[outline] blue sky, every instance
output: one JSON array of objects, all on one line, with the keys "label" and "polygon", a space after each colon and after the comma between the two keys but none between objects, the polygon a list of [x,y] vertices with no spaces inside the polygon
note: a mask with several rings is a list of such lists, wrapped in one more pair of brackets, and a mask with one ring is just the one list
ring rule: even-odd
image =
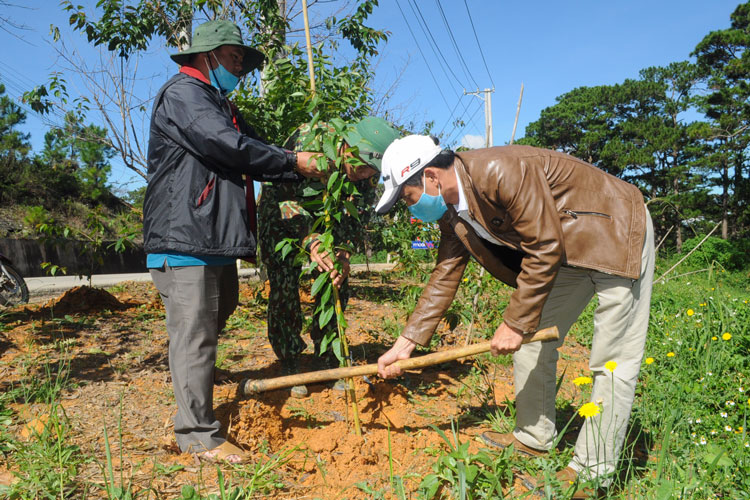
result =
[{"label": "blue sky", "polygon": [[[637,78],[640,69],[687,59],[697,43],[710,31],[727,28],[738,0],[587,0],[510,2],[491,0],[381,0],[369,23],[391,33],[374,67],[377,74],[373,86],[380,96],[389,91],[389,99],[377,101],[379,113],[386,112],[398,122],[419,125],[434,120],[434,132],[443,132],[450,145],[484,143],[484,113],[480,99],[462,95],[464,90],[494,87],[493,104],[494,145],[504,144],[510,139],[521,83],[525,86],[516,139],[523,136],[526,124],[537,119],[541,110],[553,104],[556,97],[577,87],[619,83],[628,78]],[[13,98],[32,86],[45,82],[49,73],[63,66],[49,43],[49,24],[67,27],[67,15],[61,11],[57,0],[8,0],[19,7],[3,7],[2,17],[8,17],[28,30],[0,31],[0,78]],[[168,50],[156,43],[143,60],[143,93],[154,92],[176,68],[167,57]],[[141,182],[115,159],[113,166],[112,183],[124,189],[134,189]],[[30,113],[24,130],[30,131],[35,149],[40,149],[49,122]],[[65,36],[66,43],[92,57],[96,55],[79,36]],[[468,71],[463,68],[439,10],[441,6]],[[465,6],[470,7],[472,20],[487,64],[486,70]],[[458,117],[467,121],[466,127],[454,128],[450,121]],[[313,5],[311,15],[319,14],[332,4]],[[420,13],[429,28],[429,34],[417,20]],[[435,54],[429,35],[433,37],[441,58]],[[84,5],[96,3],[85,0]]]}]

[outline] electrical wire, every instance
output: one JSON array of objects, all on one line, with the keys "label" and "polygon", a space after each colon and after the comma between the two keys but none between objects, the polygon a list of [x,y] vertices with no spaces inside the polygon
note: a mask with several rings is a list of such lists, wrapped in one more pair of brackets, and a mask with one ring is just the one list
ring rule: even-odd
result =
[{"label": "electrical wire", "polygon": [[444,24],[447,30],[448,34],[463,70],[468,79],[472,81],[478,90],[479,85],[470,70],[462,54],[446,16],[441,3],[440,0],[435,0]]},{"label": "electrical wire", "polygon": [[493,80],[490,72],[483,52],[482,47],[477,34],[470,11],[467,1],[468,0],[464,0],[465,7],[469,18],[473,33],[485,68],[493,88],[495,88],[495,84]]},{"label": "electrical wire", "polygon": [[417,48],[420,53],[435,84],[437,89],[446,105],[449,106],[448,102],[432,70],[430,65],[421,48],[417,38],[414,33],[408,20],[403,10],[400,5],[398,0],[395,1],[395,2],[400,12],[411,35]]},{"label": "electrical wire", "polygon": [[[472,122],[479,110],[483,108],[482,104],[477,100],[477,106],[469,119],[469,120],[464,121],[464,125],[459,129],[457,129],[458,125],[458,121],[454,126],[450,133],[449,131],[448,138],[449,138],[446,142],[446,144],[449,144],[457,139],[466,128]],[[473,126],[476,126],[475,122]]]},{"label": "electrical wire", "polygon": [[445,58],[436,41],[427,23],[422,14],[421,10],[415,0],[407,0],[423,32],[428,40],[432,44],[433,50],[439,58],[444,64],[450,74],[458,84],[460,89],[465,89],[466,85],[462,83]]},{"label": "electrical wire", "polygon": [[[424,19],[416,3],[412,4],[412,0],[408,0],[412,12],[423,34],[436,57],[438,64],[445,75],[447,82],[451,82],[446,66],[453,75],[454,79],[458,82],[460,86],[463,86],[451,69],[441,52]],[[397,6],[426,65],[447,107],[450,107],[444,94],[433,73],[429,62],[426,57],[412,28],[398,0],[394,0]],[[469,114],[469,109],[466,104],[462,99],[462,95],[451,85],[450,87],[458,99],[458,103],[462,105],[463,109],[462,117]],[[479,128],[473,120],[474,114],[470,120],[473,124]],[[450,121],[455,113],[455,105],[454,110],[451,114]]]}]

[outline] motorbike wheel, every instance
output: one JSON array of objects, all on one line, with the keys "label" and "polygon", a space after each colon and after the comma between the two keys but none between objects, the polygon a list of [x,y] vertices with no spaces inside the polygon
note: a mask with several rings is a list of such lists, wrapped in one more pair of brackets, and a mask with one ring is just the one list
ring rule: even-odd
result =
[{"label": "motorbike wheel", "polygon": [[4,306],[8,307],[17,305],[27,303],[29,298],[29,293],[27,285],[20,273],[9,265],[0,263],[0,306]]}]

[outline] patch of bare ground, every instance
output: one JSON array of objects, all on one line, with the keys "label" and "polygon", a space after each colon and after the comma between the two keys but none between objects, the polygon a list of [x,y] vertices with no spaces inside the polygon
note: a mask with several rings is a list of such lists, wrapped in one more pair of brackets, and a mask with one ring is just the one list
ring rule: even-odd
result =
[{"label": "patch of bare ground", "polygon": [[[510,364],[483,362],[489,376],[483,376],[471,358],[409,373],[397,381],[358,378],[355,383],[363,436],[353,434],[351,408],[344,395],[327,384],[310,386],[307,398],[294,399],[286,389],[241,398],[237,383],[244,378],[271,378],[282,374],[265,334],[265,291],[260,283],[242,283],[241,303],[220,341],[219,357],[222,368],[230,372],[229,381],[216,384],[214,400],[217,415],[231,440],[251,453],[251,466],[242,473],[227,467],[225,474],[236,484],[246,484],[255,464],[273,463],[274,498],[372,498],[358,484],[389,495],[390,473],[403,479],[407,492],[413,492],[446,446],[433,426],[450,433],[452,421],[458,423],[461,442],[470,441],[473,451],[480,446],[476,436],[485,428],[477,408],[495,405],[501,407],[514,396]],[[193,455],[179,453],[172,436],[172,419],[175,409],[168,366],[164,312],[159,296],[150,283],[129,283],[112,293],[95,289],[74,289],[43,305],[22,307],[8,312],[0,321],[0,377],[6,390],[35,384],[41,379],[62,374],[66,385],[58,400],[71,424],[71,439],[91,460],[82,467],[78,481],[89,486],[89,498],[105,497],[100,487],[104,484],[105,428],[116,467],[138,488],[151,488],[156,498],[176,498],[183,484],[199,485],[204,493],[217,491],[217,468],[198,461]],[[371,363],[391,345],[394,326],[403,326],[405,317],[397,305],[398,283],[383,283],[379,276],[365,275],[352,278],[352,296],[347,310],[350,344],[357,363]],[[17,433],[50,410],[43,402],[19,398],[13,408],[18,418],[14,429]],[[564,346],[566,381],[586,371],[586,350],[572,341]],[[442,323],[437,350],[463,345],[465,326],[451,331]],[[302,358],[302,371],[314,369],[315,363],[309,348]],[[577,389],[568,382],[562,384],[562,395],[574,398]],[[312,305],[308,287],[301,295],[308,314]],[[0,476],[13,469],[13,460],[0,464]]]}]

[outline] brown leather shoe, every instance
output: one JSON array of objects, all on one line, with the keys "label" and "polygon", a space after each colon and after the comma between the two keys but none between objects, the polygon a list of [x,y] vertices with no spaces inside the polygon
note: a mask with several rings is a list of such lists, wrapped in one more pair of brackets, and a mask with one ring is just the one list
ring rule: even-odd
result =
[{"label": "brown leather shoe", "polygon": [[537,457],[546,456],[548,452],[544,450],[538,450],[527,446],[516,439],[512,433],[500,433],[492,431],[486,431],[479,436],[487,444],[502,449],[508,448],[512,445],[515,452],[529,456]]}]

